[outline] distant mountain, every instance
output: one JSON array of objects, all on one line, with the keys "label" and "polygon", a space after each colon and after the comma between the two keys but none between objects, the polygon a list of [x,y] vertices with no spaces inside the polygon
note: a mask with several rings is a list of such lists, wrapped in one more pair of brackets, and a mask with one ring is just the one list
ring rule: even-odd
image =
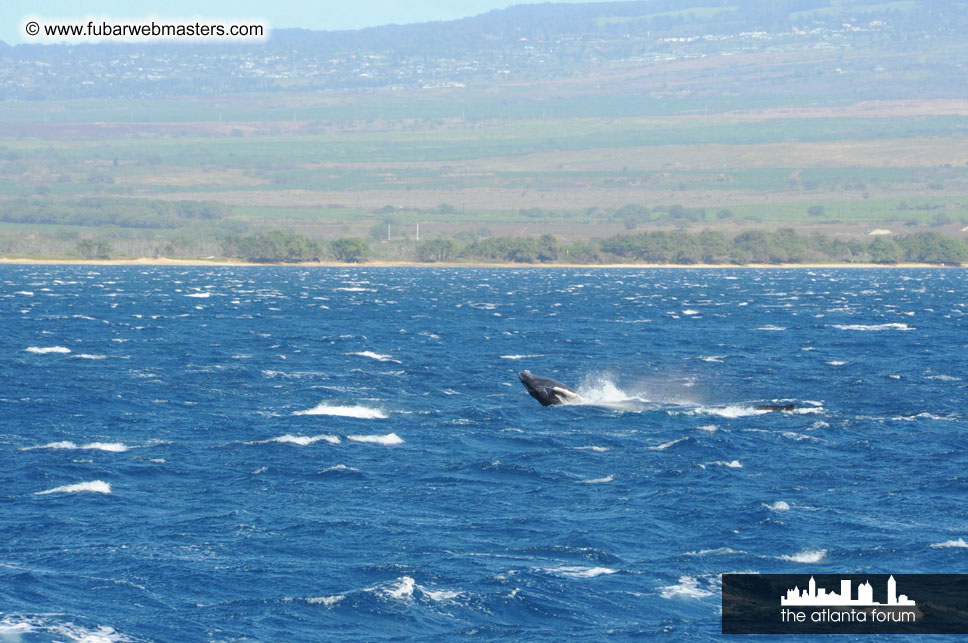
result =
[{"label": "distant mountain", "polygon": [[[811,58],[824,60],[817,73],[863,71],[868,77],[879,76],[879,89],[873,87],[866,97],[895,96],[907,87],[927,96],[962,97],[968,84],[959,81],[968,66],[968,2],[916,0],[881,2],[854,0],[637,0],[621,2],[521,5],[460,20],[327,32],[292,29],[276,29],[267,43],[257,45],[167,44],[34,45],[0,46],[0,99],[125,98],[304,90],[329,91],[491,86],[501,83],[583,77],[627,67],[731,55],[762,56],[767,67],[783,56],[808,51]],[[681,79],[687,82],[709,67],[697,66]],[[861,55],[865,62],[849,70]],[[837,66],[837,54],[846,62]]]}]

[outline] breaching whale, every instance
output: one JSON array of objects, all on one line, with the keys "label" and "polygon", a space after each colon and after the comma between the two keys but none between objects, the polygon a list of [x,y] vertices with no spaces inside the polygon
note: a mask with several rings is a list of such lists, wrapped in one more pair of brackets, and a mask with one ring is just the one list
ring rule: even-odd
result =
[{"label": "breaching whale", "polygon": [[530,395],[539,401],[543,406],[558,405],[579,400],[580,396],[565,385],[553,379],[533,375],[528,369],[518,373],[518,377]]}]

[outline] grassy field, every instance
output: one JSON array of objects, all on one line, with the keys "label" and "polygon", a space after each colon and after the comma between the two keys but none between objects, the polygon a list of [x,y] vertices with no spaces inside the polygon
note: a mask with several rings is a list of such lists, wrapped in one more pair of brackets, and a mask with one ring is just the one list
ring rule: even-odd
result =
[{"label": "grassy field", "polygon": [[[864,235],[872,226],[904,230],[930,226],[957,235],[968,220],[968,105],[958,101],[904,101],[841,107],[783,108],[707,114],[465,119],[412,116],[421,106],[447,103],[446,91],[402,109],[407,99],[289,95],[270,105],[261,99],[246,108],[237,97],[205,103],[200,100],[0,104],[0,200],[24,199],[35,205],[65,203],[88,197],[218,202],[231,207],[229,217],[209,227],[239,230],[286,226],[324,239],[352,235],[378,237],[389,224],[391,235],[414,236],[419,222],[424,235],[538,234],[549,231],[566,239],[601,237],[632,229],[711,227],[733,232],[754,226],[790,225],[845,235]],[[319,121],[301,117],[300,110],[356,110],[356,119]],[[40,223],[0,226],[3,234],[54,233]],[[411,115],[405,118],[370,117],[391,106]],[[631,218],[618,209],[631,203],[645,213]],[[689,217],[669,216],[674,205],[689,211]],[[153,112],[153,119],[129,120],[144,110]],[[97,232],[77,225],[72,229],[83,236]],[[178,232],[144,232],[169,238]],[[232,120],[259,113],[261,120]]]}]

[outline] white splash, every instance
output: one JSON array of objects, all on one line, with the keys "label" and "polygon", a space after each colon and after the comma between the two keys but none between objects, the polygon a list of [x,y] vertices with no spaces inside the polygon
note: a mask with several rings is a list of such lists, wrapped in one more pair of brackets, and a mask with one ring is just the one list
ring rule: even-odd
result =
[{"label": "white splash", "polygon": [[301,411],[295,411],[292,415],[321,415],[350,417],[362,419],[382,419],[388,417],[384,411],[360,405],[350,406],[335,406],[322,403],[312,408]]},{"label": "white splash", "polygon": [[515,360],[542,357],[542,355],[534,354],[511,354],[507,355],[500,355],[500,359]]},{"label": "white splash", "polygon": [[185,295],[186,297],[197,298],[207,298],[211,297],[211,292],[198,292],[196,293],[190,293]]},{"label": "white splash", "polygon": [[612,474],[602,478],[590,479],[581,481],[582,484],[601,484],[613,482],[614,478]]},{"label": "white splash", "polygon": [[85,482],[53,488],[45,491],[37,492],[33,495],[44,495],[56,493],[67,493],[90,492],[108,494],[112,494],[111,486],[109,483],[98,480]]},{"label": "white splash", "polygon": [[310,604],[315,605],[321,604],[327,607],[330,607],[345,599],[345,595],[337,595],[305,598],[305,601]]},{"label": "white splash", "polygon": [[790,510],[790,505],[786,502],[781,500],[775,502],[771,504],[764,504],[763,506],[773,511],[778,512],[784,512]]},{"label": "white splash", "polygon": [[935,548],[968,548],[968,543],[962,538],[955,540],[949,540],[944,542],[931,544],[930,547]]},{"label": "white splash", "polygon": [[710,466],[720,466],[730,468],[742,468],[743,466],[737,459],[732,461],[715,461],[698,465],[702,468],[705,469],[707,465]]},{"label": "white splash", "polygon": [[384,435],[346,435],[347,439],[351,441],[365,443],[375,443],[389,446],[401,444],[405,441],[395,433],[392,433]]},{"label": "white splash", "polygon": [[809,563],[807,564],[817,563],[824,559],[827,553],[827,549],[811,550],[805,549],[793,555],[783,555],[779,556],[780,559],[799,563]]}]

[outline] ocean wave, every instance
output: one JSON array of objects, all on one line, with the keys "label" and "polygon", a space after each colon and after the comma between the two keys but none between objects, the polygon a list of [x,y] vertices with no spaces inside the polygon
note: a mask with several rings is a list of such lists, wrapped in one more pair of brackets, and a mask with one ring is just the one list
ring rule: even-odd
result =
[{"label": "ocean wave", "polygon": [[578,446],[573,449],[580,450],[587,450],[595,452],[607,452],[611,450],[611,447],[595,446]]},{"label": "ocean wave", "polygon": [[59,441],[37,446],[25,447],[20,450],[51,449],[62,449],[73,450],[77,449],[86,450],[99,450],[111,452],[127,452],[131,447],[122,443],[108,443],[96,442],[85,444],[79,446],[70,441]]},{"label": "ocean wave", "polygon": [[207,298],[211,297],[211,292],[198,292],[194,293],[185,294],[184,296],[194,298]]},{"label": "ocean wave", "polygon": [[106,355],[94,354],[88,354],[84,353],[82,354],[78,354],[71,356],[76,359],[99,360],[106,359]]},{"label": "ocean wave", "polygon": [[536,354],[509,354],[507,355],[501,355],[500,357],[501,359],[514,360],[534,358],[542,357],[542,355]]},{"label": "ocean wave", "polygon": [[590,479],[579,481],[583,484],[601,484],[613,482],[615,476],[611,475],[602,478]]},{"label": "ocean wave", "polygon": [[553,575],[571,578],[593,578],[602,575],[610,575],[618,572],[618,570],[605,567],[571,566],[560,566],[552,568],[544,568],[539,570]]},{"label": "ocean wave", "polygon": [[678,439],[667,442],[656,446],[646,447],[648,451],[649,450],[655,450],[660,451],[665,450],[674,445],[688,440],[688,437],[683,437]]},{"label": "ocean wave", "polygon": [[133,640],[118,632],[114,628],[107,626],[99,626],[95,628],[89,628],[70,622],[56,622],[49,619],[58,615],[50,615],[28,616],[16,614],[8,614],[0,618],[0,640],[18,642],[25,636],[30,636],[29,640],[34,640],[35,635],[45,634],[44,639],[60,640],[64,638],[79,643],[125,643]]},{"label": "ocean wave", "polygon": [[778,557],[779,559],[799,563],[817,563],[824,559],[828,550],[824,549],[814,550],[805,549],[792,555],[782,555]]},{"label": "ocean wave", "polygon": [[71,353],[71,349],[61,346],[41,347],[31,346],[24,349],[27,352],[38,354],[66,354]]},{"label": "ocean wave", "polygon": [[660,596],[665,599],[670,599],[680,597],[684,598],[701,599],[713,595],[712,591],[700,588],[698,579],[691,576],[683,576],[678,579],[678,584],[658,588]]},{"label": "ocean wave", "polygon": [[112,494],[111,486],[109,483],[99,480],[84,482],[75,484],[62,486],[51,489],[45,491],[37,492],[33,495],[44,495],[58,493],[68,493],[91,492],[106,494]]},{"label": "ocean wave", "polygon": [[335,406],[322,403],[312,408],[301,411],[295,411],[291,415],[320,415],[349,417],[361,419],[382,419],[388,417],[387,413],[381,410],[360,405],[348,406]]},{"label": "ocean wave", "polygon": [[781,500],[775,502],[771,504],[764,504],[763,506],[773,511],[777,512],[790,511],[790,505],[786,502]]},{"label": "ocean wave", "polygon": [[289,434],[272,438],[259,443],[267,443],[274,442],[279,443],[294,444],[300,446],[306,446],[320,441],[324,441],[330,444],[340,444],[341,442],[338,436],[323,434],[312,436],[300,436]]},{"label": "ocean wave", "polygon": [[831,327],[841,330],[860,331],[883,331],[887,330],[910,331],[915,329],[904,323],[885,323],[883,324],[874,324],[870,325],[860,324],[835,324]]},{"label": "ocean wave", "polygon": [[375,443],[389,446],[401,444],[405,441],[395,433],[391,433],[383,435],[347,435],[346,438],[351,441],[365,443]]},{"label": "ocean wave", "polygon": [[761,331],[779,332],[786,331],[786,327],[777,326],[777,325],[768,324],[764,326],[756,328],[756,330]]},{"label": "ocean wave", "polygon": [[721,407],[700,407],[686,411],[686,413],[693,414],[697,414],[710,415],[727,418],[738,418],[761,415],[772,412],[765,409],[758,409],[753,406],[735,405],[729,405]]},{"label": "ocean wave", "polygon": [[719,466],[729,468],[742,468],[743,466],[738,459],[731,461],[714,461],[698,465],[704,469],[708,466]]},{"label": "ocean wave", "polygon": [[962,538],[955,540],[949,540],[944,542],[931,544],[930,547],[935,548],[968,548],[968,543]]},{"label": "ocean wave", "polygon": [[740,550],[736,550],[729,547],[718,547],[718,548],[687,552],[685,555],[694,556],[723,555],[729,555],[746,554],[747,552]]}]

